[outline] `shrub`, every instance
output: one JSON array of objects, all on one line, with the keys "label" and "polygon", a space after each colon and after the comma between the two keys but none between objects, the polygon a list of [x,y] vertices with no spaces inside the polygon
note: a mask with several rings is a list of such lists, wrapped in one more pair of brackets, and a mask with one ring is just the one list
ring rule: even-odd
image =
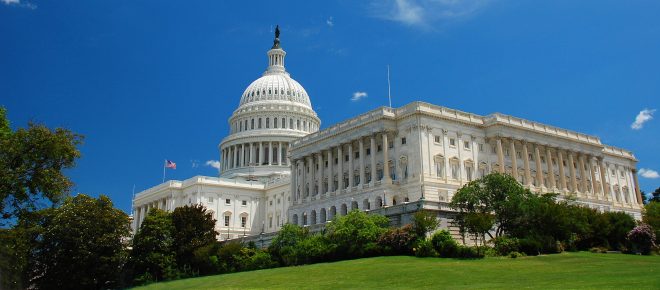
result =
[{"label": "shrub", "polygon": [[634,228],[636,224],[634,219],[629,215],[625,213],[621,212],[607,212],[603,214],[608,221],[610,225],[610,230],[607,236],[607,240],[610,248],[614,250],[621,250],[625,245],[627,241],[626,237],[628,232]]},{"label": "shrub", "polygon": [[431,241],[432,244],[437,253],[442,257],[458,257],[458,250],[459,246],[458,244],[447,230],[442,230],[437,232],[432,236]]},{"label": "shrub", "polygon": [[505,256],[512,252],[516,252],[520,251],[520,244],[519,240],[520,239],[503,236],[495,239],[493,241],[494,248],[497,253],[502,256]]},{"label": "shrub", "polygon": [[331,242],[337,246],[337,253],[338,258],[355,258],[373,255],[380,251],[378,247],[377,240],[387,229],[389,221],[385,216],[365,213],[356,209],[351,211],[347,215],[335,218],[326,228],[327,232],[326,236]]},{"label": "shrub", "polygon": [[540,255],[542,247],[541,243],[537,240],[533,238],[527,238],[523,239],[520,239],[519,242],[519,250],[527,255],[532,256]]},{"label": "shrub", "polygon": [[401,255],[406,255],[413,254],[412,248],[415,241],[415,236],[412,232],[412,225],[407,225],[400,228],[393,228],[389,229],[380,236],[377,242],[384,252],[388,254]]},{"label": "shrub", "polygon": [[523,253],[522,253],[515,251],[513,251],[508,254],[508,256],[511,258],[515,258],[513,259],[520,257],[522,257],[527,256]]},{"label": "shrub", "polygon": [[330,242],[325,236],[318,234],[307,237],[301,241],[296,249],[296,254],[299,264],[306,264],[327,261],[333,259],[334,253],[336,249],[336,245]]},{"label": "shrub", "polygon": [[645,205],[643,213],[642,218],[643,223],[647,224],[652,227],[655,231],[656,239],[656,244],[660,244],[660,201],[652,201]]},{"label": "shrub", "polygon": [[421,240],[417,240],[413,249],[415,253],[415,256],[420,257],[437,257],[438,255],[432,244],[429,240],[423,239],[419,239]]},{"label": "shrub", "polygon": [[474,247],[464,246],[459,245],[458,248],[457,252],[457,257],[466,259],[483,258],[484,254],[480,251],[478,247]]},{"label": "shrub", "polygon": [[648,255],[655,246],[655,241],[656,237],[654,231],[650,226],[645,224],[641,224],[629,232],[627,237],[631,244],[633,252]]},{"label": "shrub", "polygon": [[416,212],[413,217],[412,230],[414,232],[418,239],[425,239],[427,233],[437,228],[439,224],[437,219],[437,215],[433,212],[425,210],[421,210]]}]

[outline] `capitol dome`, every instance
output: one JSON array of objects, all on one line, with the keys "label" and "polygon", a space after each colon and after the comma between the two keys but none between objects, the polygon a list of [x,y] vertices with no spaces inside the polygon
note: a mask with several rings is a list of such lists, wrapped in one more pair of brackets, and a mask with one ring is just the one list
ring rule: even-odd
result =
[{"label": "capitol dome", "polygon": [[318,131],[320,127],[320,120],[313,109],[308,93],[298,82],[291,78],[284,65],[286,53],[280,46],[279,35],[279,28],[276,28],[274,44],[267,54],[269,62],[266,70],[261,77],[251,83],[245,90],[241,96],[238,107],[229,119],[230,134],[222,140],[219,146],[222,164],[220,170],[220,177],[263,181],[291,174],[288,157],[289,144],[295,140],[308,134]]}]

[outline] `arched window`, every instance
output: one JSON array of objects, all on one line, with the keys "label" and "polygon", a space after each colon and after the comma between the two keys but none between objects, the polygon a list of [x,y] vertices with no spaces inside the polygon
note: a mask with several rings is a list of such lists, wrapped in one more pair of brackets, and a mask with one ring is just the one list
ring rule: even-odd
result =
[{"label": "arched window", "polygon": [[273,118],[273,120],[274,128],[278,128],[278,118]]},{"label": "arched window", "polygon": [[285,124],[286,119],[285,118],[281,118],[281,128],[286,129],[286,122]]},{"label": "arched window", "polygon": [[326,210],[327,209],[323,208],[320,211],[320,217],[319,222],[321,223],[325,223],[327,220],[327,215]]},{"label": "arched window", "polygon": [[251,121],[251,129],[254,129],[254,125],[255,121],[254,123],[254,118],[252,118]]},{"label": "arched window", "polygon": [[317,214],[315,210],[313,210],[311,211],[310,220],[310,224],[313,225],[317,223]]},{"label": "arched window", "polygon": [[348,209],[347,211],[347,206],[346,204],[342,204],[341,207],[340,215],[341,214],[343,216],[347,215]]},{"label": "arched window", "polygon": [[439,155],[434,156],[434,163],[435,167],[436,177],[443,178],[444,178],[444,171],[445,165],[444,156],[441,155],[441,154],[437,154]]},{"label": "arched window", "polygon": [[266,127],[267,129],[270,128],[270,120],[269,122],[270,118],[266,118]]},{"label": "arched window", "polygon": [[293,129],[293,120],[291,117],[289,120],[289,129]]},{"label": "arched window", "polygon": [[262,127],[262,118],[259,118],[258,121],[258,129],[261,129]]}]

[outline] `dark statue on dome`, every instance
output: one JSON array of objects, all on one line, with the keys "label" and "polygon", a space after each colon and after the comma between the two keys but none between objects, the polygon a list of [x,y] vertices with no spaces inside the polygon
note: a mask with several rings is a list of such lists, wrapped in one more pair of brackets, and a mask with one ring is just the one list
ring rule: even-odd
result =
[{"label": "dark statue on dome", "polygon": [[280,48],[280,43],[279,36],[280,34],[279,25],[277,25],[275,31],[275,38],[274,43],[272,49],[275,49]]}]

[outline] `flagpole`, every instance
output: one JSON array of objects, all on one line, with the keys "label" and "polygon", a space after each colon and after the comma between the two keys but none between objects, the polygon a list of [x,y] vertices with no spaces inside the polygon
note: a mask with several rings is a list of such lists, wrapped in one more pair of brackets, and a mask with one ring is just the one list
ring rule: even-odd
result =
[{"label": "flagpole", "polygon": [[166,170],[166,165],[165,165],[167,161],[165,159],[163,166],[163,178],[162,183],[164,183]]},{"label": "flagpole", "polygon": [[388,90],[388,94],[389,106],[391,109],[392,105],[391,98],[390,79],[390,68],[388,63],[387,68],[387,72]]}]

